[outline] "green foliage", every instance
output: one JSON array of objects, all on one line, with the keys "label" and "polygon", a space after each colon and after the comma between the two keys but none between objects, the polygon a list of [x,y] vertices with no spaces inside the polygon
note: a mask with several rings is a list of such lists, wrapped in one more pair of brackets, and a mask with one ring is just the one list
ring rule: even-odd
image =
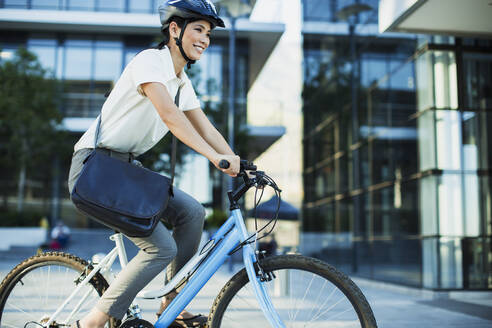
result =
[{"label": "green foliage", "polygon": [[0,163],[0,178],[4,195],[13,189],[21,167],[25,167],[29,179],[47,179],[51,173],[53,153],[63,153],[69,151],[70,147],[65,141],[68,134],[59,128],[62,118],[59,106],[61,88],[59,84],[41,65],[35,55],[23,48],[19,48],[12,60],[0,62],[0,111],[0,155],[3,160]]},{"label": "green foliage", "polygon": [[35,212],[30,212],[26,211],[19,213],[15,211],[0,211],[0,227],[35,227],[40,226],[40,222],[43,216],[41,213]]},{"label": "green foliage", "polygon": [[207,217],[205,223],[206,221],[207,228],[217,228],[221,226],[228,218],[226,212],[220,209],[214,208],[212,213],[208,216]]}]

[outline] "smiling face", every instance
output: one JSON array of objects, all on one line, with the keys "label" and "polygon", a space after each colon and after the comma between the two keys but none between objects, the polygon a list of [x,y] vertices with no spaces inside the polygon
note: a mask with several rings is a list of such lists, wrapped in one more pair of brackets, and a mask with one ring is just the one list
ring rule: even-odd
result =
[{"label": "smiling face", "polygon": [[[206,50],[210,43],[211,24],[205,20],[200,20],[189,23],[186,27],[182,42],[184,51],[191,60],[199,60],[204,51]],[[179,26],[175,31],[176,35],[179,36],[180,31]],[[175,26],[171,23],[170,29],[174,32],[173,30],[177,25]]]}]

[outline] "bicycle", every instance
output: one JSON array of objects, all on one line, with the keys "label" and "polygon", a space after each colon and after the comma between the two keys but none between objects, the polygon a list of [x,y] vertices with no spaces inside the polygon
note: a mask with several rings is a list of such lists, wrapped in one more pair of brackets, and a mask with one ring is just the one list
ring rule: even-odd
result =
[{"label": "bicycle", "polygon": [[[255,207],[260,201],[256,201],[258,189],[263,194],[264,188],[271,187],[279,197],[281,191],[272,179],[250,162],[242,161],[239,176],[243,183],[234,191],[227,192],[230,202],[231,216],[191,260],[160,290],[142,290],[136,298],[157,299],[185,283],[183,289],[162,314],[154,325],[142,319],[141,312],[137,302],[133,302],[121,324],[113,319],[108,322],[107,328],[153,327],[166,328],[188,304],[231,254],[242,250],[244,267],[229,280],[216,297],[209,314],[207,328],[252,326],[261,327],[356,327],[373,328],[377,326],[372,310],[364,295],[348,276],[322,261],[300,255],[284,255],[265,257],[256,248],[256,241],[273,231],[279,213],[265,225],[251,234],[247,232],[238,202],[249,189],[255,187]],[[122,268],[128,263],[121,233],[115,233],[110,238],[117,245],[98,263],[91,263],[70,254],[54,252],[34,256],[17,265],[5,278],[0,285],[0,327],[21,327],[25,328],[44,327],[67,327],[83,316],[109,286],[104,276],[118,256]],[[263,236],[258,235],[267,229]]]}]

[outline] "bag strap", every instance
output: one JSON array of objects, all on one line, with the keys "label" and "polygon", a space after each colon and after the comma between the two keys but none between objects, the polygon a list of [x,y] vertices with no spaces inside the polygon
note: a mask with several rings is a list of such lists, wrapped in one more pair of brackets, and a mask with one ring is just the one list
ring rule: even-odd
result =
[{"label": "bag strap", "polygon": [[[177,138],[171,132],[172,136],[172,140],[171,161],[171,182],[169,188],[169,194],[174,197],[173,187],[175,172],[176,156],[177,142]],[[102,111],[98,117],[98,122],[96,128],[94,142],[94,149],[96,149],[99,138],[101,123],[101,121]],[[180,98],[181,84],[178,88],[176,96],[174,101],[175,105],[179,108],[179,100]]]}]

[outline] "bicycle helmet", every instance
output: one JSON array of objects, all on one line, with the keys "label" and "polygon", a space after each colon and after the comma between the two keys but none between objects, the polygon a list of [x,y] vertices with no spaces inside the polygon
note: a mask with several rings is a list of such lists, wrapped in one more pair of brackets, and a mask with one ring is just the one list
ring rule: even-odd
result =
[{"label": "bicycle helmet", "polygon": [[214,5],[210,0],[166,0],[158,8],[160,19],[162,25],[161,29],[164,30],[169,27],[172,18],[177,16],[184,19],[184,23],[179,38],[175,38],[176,43],[183,57],[187,62],[188,69],[196,61],[191,59],[186,54],[182,46],[182,40],[186,26],[190,21],[202,19],[208,21],[211,25],[212,29],[217,26],[221,27],[225,27],[223,20],[218,15]]}]

